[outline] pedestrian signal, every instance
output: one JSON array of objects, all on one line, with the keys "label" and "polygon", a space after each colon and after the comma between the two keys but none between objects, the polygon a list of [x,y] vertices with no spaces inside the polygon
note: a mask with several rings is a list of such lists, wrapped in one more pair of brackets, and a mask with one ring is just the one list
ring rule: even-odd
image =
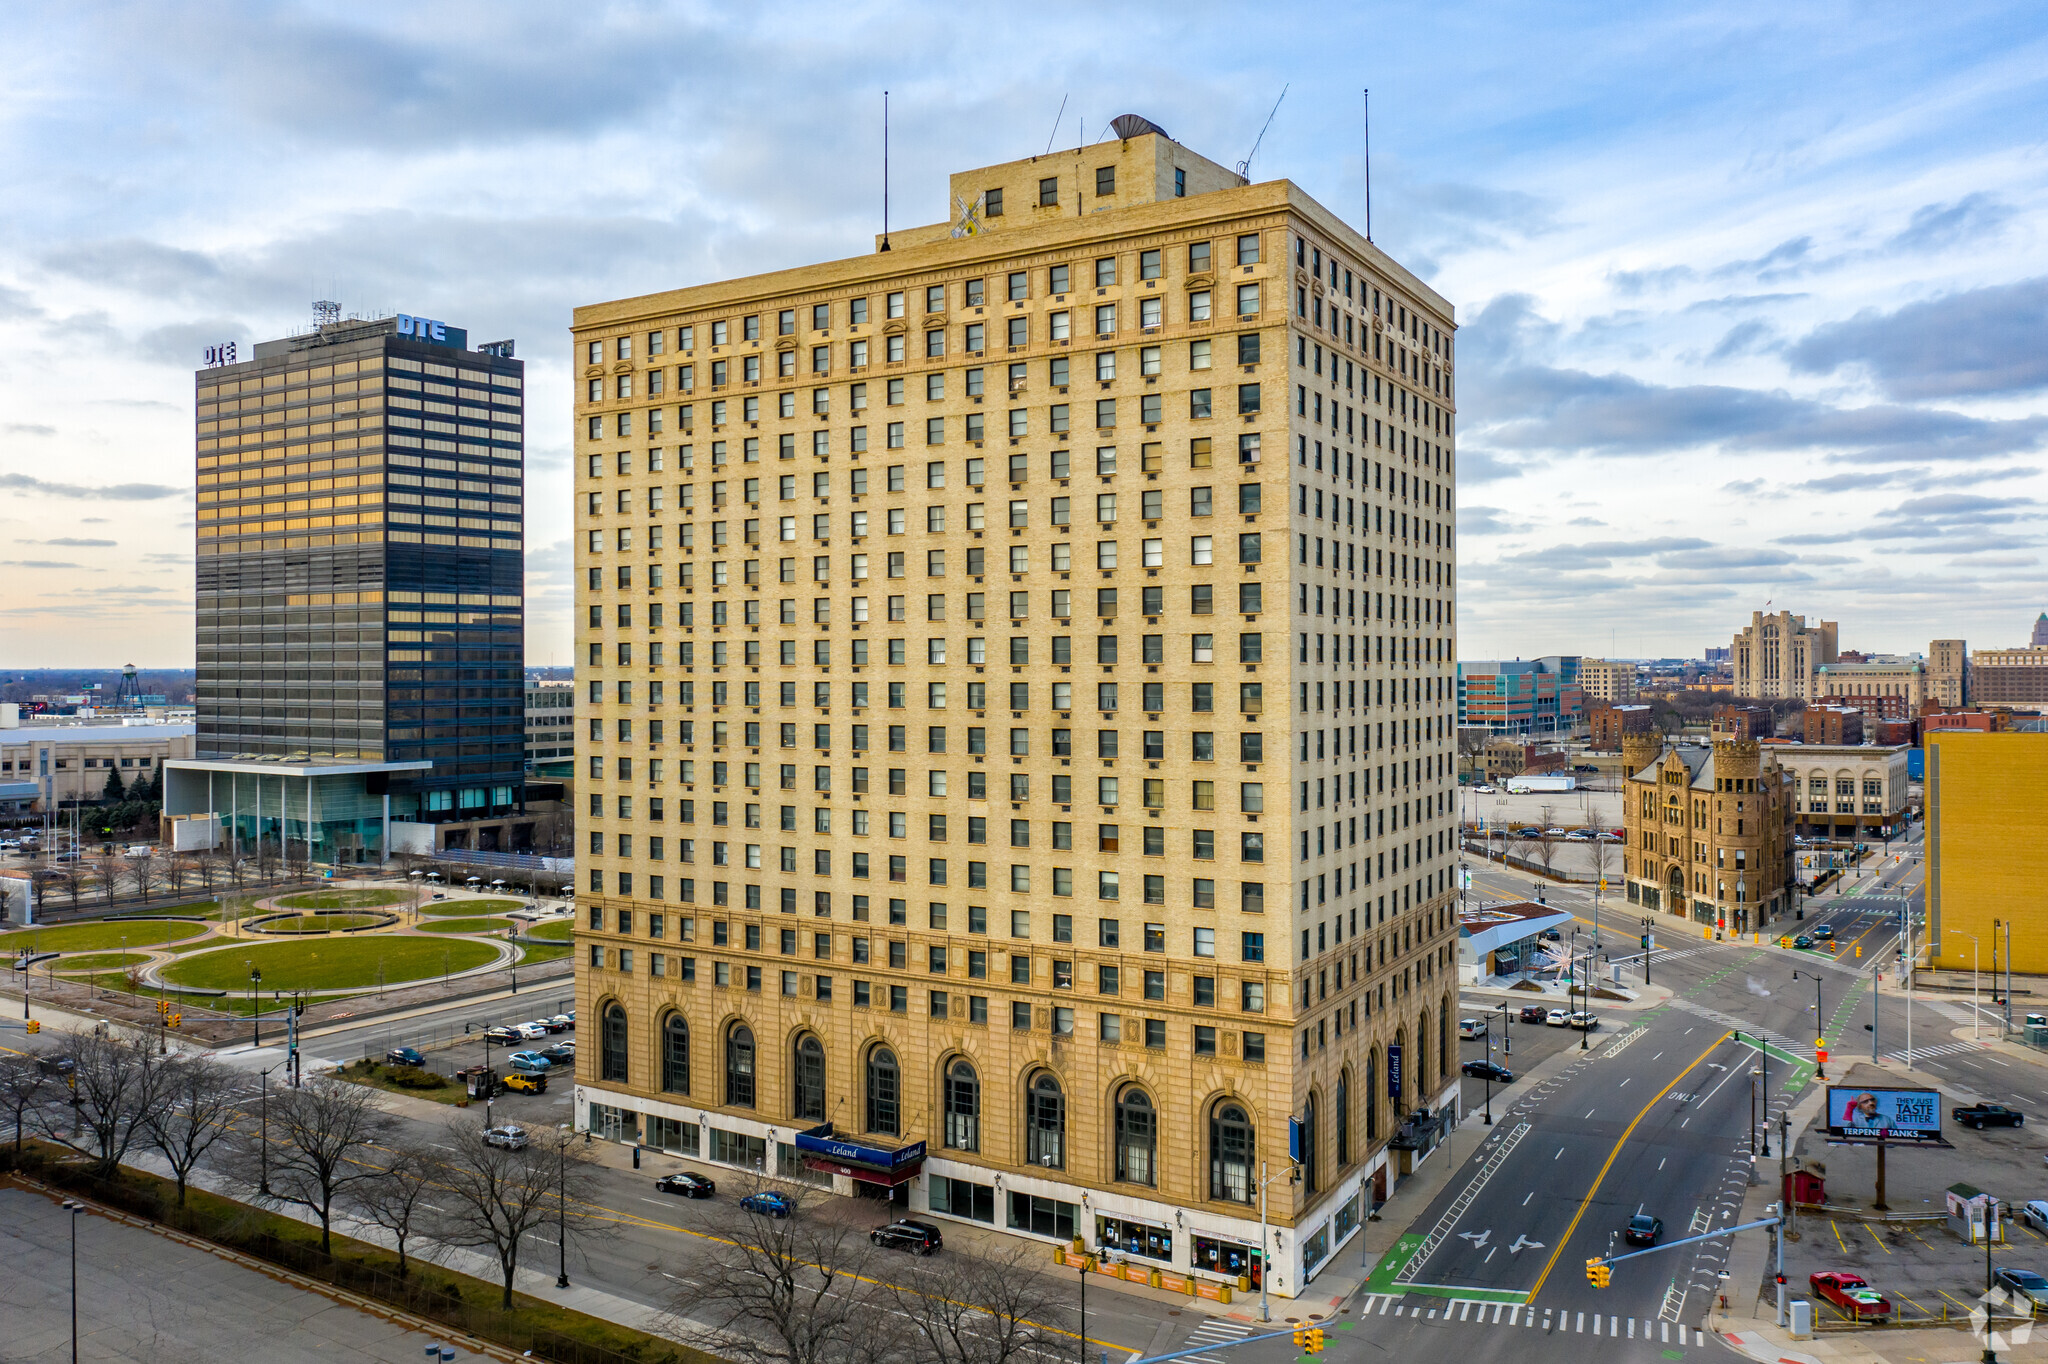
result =
[{"label": "pedestrian signal", "polygon": [[1591,1285],[1600,1288],[1608,1287],[1611,1279],[1611,1267],[1602,1260],[1595,1258],[1587,1260],[1586,1267],[1588,1280]]}]

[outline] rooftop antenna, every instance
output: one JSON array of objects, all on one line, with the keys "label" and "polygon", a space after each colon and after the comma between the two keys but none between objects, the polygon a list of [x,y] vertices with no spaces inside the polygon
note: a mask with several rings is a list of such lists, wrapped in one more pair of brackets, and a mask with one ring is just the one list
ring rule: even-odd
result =
[{"label": "rooftop antenna", "polygon": [[1056,116],[1055,125],[1049,136],[1045,155],[1049,155],[1053,142],[1057,136],[1057,130],[1059,123],[1063,121],[1064,109],[1070,95],[1063,95],[1062,103]]},{"label": "rooftop antenna", "polygon": [[313,301],[312,307],[315,318],[316,327],[335,324],[340,318],[340,305],[336,302],[328,300]]},{"label": "rooftop antenna", "polygon": [[884,232],[880,251],[887,252],[891,250],[888,227],[889,207],[889,92],[885,89],[884,96]]},{"label": "rooftop antenna", "polygon": [[1372,241],[1371,226],[1370,136],[1369,103],[1369,87],[1364,92],[1365,198],[1365,235],[1368,242]]},{"label": "rooftop antenna", "polygon": [[1238,174],[1248,182],[1250,166],[1263,140],[1264,135],[1273,120],[1289,86],[1283,84],[1283,89],[1259,134],[1250,153],[1236,168]]}]

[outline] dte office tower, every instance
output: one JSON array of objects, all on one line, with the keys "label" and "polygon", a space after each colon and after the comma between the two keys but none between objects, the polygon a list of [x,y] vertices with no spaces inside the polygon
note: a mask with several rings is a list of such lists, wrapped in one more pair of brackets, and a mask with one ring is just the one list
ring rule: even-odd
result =
[{"label": "dte office tower", "polygon": [[578,1067],[578,1121],[609,1135],[1057,1242],[1084,1241],[1191,1292],[1240,1282],[1295,1296],[1446,1129],[1438,1106],[1456,1103],[1452,307],[1290,181],[1252,184],[1129,116],[1115,141],[953,175],[956,222],[895,232],[870,255],[578,308],[574,322],[579,751],[578,1000],[598,1036]]},{"label": "dte office tower", "polygon": [[216,847],[221,854],[323,865],[380,863],[399,851],[435,851],[437,827],[515,813],[523,806],[523,365],[504,342],[473,352],[462,329],[405,315],[376,321],[326,321],[304,335],[256,344],[254,360],[197,371],[197,757],[167,765],[166,814],[218,817],[218,827],[176,835],[180,846]]}]

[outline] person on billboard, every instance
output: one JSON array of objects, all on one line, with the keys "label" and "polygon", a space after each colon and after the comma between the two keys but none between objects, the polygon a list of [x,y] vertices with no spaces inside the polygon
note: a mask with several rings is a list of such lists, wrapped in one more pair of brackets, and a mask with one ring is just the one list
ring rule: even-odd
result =
[{"label": "person on billboard", "polygon": [[1840,1122],[1843,1127],[1879,1126],[1879,1104],[1873,1092],[1862,1092],[1845,1103]]}]

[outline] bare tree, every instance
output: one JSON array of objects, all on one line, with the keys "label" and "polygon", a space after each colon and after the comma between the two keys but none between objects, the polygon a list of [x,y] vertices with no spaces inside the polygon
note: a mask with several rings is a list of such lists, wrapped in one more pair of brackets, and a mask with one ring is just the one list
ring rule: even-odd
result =
[{"label": "bare tree", "polygon": [[161,859],[153,850],[124,857],[126,878],[135,889],[143,902],[148,903],[151,888],[157,881],[161,871]]},{"label": "bare tree", "polygon": [[223,870],[222,859],[215,849],[204,849],[191,858],[191,867],[205,893],[212,896]]},{"label": "bare tree", "polygon": [[497,1258],[502,1276],[502,1307],[510,1309],[521,1247],[526,1236],[549,1225],[562,1224],[565,1232],[581,1225],[595,1167],[583,1144],[573,1142],[573,1134],[552,1127],[533,1130],[518,1150],[488,1142],[479,1126],[457,1121],[447,1126],[447,1143],[457,1153],[439,1167],[437,1196],[452,1204],[439,1226],[439,1238],[447,1244],[488,1250]]},{"label": "bare tree", "polygon": [[147,1124],[147,1140],[173,1169],[179,1207],[185,1206],[190,1176],[217,1144],[232,1135],[241,1119],[240,1076],[204,1056],[180,1057],[160,1063],[159,1102]]},{"label": "bare tree", "polygon": [[165,858],[165,872],[164,881],[173,896],[181,895],[185,884],[196,872],[196,858],[188,854],[172,853]]},{"label": "bare tree", "polygon": [[[321,1075],[308,1080],[302,1086],[282,1088],[271,1095],[269,1124],[276,1134],[268,1152],[268,1196],[276,1201],[305,1207],[321,1220],[323,1252],[331,1252],[332,1219],[336,1200],[355,1185],[376,1177],[380,1167],[366,1157],[370,1148],[387,1140],[397,1123],[375,1103],[377,1091]],[[252,1175],[263,1163],[262,1138],[249,1123],[242,1124],[236,1144],[240,1167]]]},{"label": "bare tree", "polygon": [[114,902],[126,874],[126,868],[122,859],[112,854],[100,854],[90,858],[86,865],[99,888],[101,897],[109,906]]},{"label": "bare tree", "polygon": [[1608,873],[1614,862],[1613,852],[1609,844],[1600,837],[1601,831],[1596,830],[1592,842],[1587,845],[1589,864],[1597,885],[1607,879]]},{"label": "bare tree", "polygon": [[145,1138],[163,1100],[161,1083],[166,1068],[157,1061],[152,1040],[97,1032],[78,1036],[71,1052],[75,1067],[69,1075],[69,1094],[52,1089],[42,1107],[43,1130],[53,1139],[91,1157],[96,1176],[110,1179],[135,1143]]},{"label": "bare tree", "polygon": [[23,1131],[31,1115],[38,1113],[51,1084],[33,1056],[16,1053],[0,1054],[0,1105],[4,1105],[6,1114],[13,1127],[15,1149],[18,1154],[22,1147]]},{"label": "bare tree", "polygon": [[[858,1229],[813,1215],[815,1199],[802,1190],[781,1189],[796,1205],[789,1217],[777,1219],[751,1214],[745,1231],[727,1240],[705,1242],[710,1261],[697,1284],[677,1292],[665,1308],[663,1330],[680,1340],[740,1364],[831,1364],[886,1355],[888,1311],[894,1302],[871,1269],[874,1248]],[[761,1181],[741,1180],[742,1189]]]},{"label": "bare tree", "polygon": [[390,1232],[396,1243],[399,1277],[404,1278],[409,1274],[408,1247],[437,1210],[429,1206],[429,1199],[442,1173],[436,1160],[422,1143],[401,1140],[386,1147],[385,1158],[374,1177],[351,1186],[346,1201],[353,1214]]},{"label": "bare tree", "polygon": [[907,1322],[915,1337],[914,1357],[944,1364],[1005,1364],[1033,1354],[1056,1358],[1069,1348],[1068,1286],[1044,1276],[1039,1246],[1014,1244],[985,1255],[952,1255],[941,1265],[918,1260],[892,1276],[891,1295],[899,1320]]}]

